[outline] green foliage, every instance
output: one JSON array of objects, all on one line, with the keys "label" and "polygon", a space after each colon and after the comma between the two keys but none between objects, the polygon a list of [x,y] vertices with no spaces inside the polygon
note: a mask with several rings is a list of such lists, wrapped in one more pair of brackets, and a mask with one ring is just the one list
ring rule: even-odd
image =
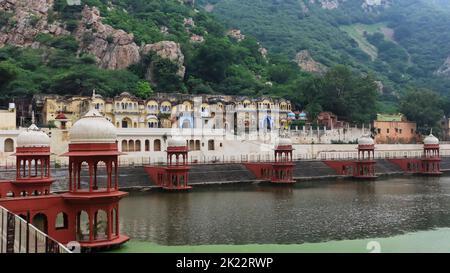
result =
[{"label": "green foliage", "polygon": [[1,10],[3,11],[0,11],[0,28],[9,24],[10,22],[11,16],[12,18],[12,13],[5,11]]},{"label": "green foliage", "polygon": [[424,89],[409,89],[405,95],[401,98],[400,103],[400,111],[405,114],[408,119],[417,122],[418,130],[425,134],[432,128],[436,131],[439,126],[438,122],[444,116],[444,111],[442,110],[444,102],[438,94],[430,90]]},{"label": "green foliage", "polygon": [[14,64],[8,61],[4,61],[0,62],[0,88],[6,85],[17,77],[19,70]]},{"label": "green foliage", "polygon": [[145,99],[149,98],[153,93],[153,91],[150,85],[147,81],[138,81],[137,83],[136,92],[136,96],[141,97],[139,98]]},{"label": "green foliage", "polygon": [[87,55],[79,58],[73,53],[67,50],[51,48],[39,49],[24,49],[12,47],[5,47],[0,49],[0,59],[1,67],[0,74],[2,78],[0,88],[1,93],[3,98],[7,98],[28,95],[32,95],[36,93],[52,93],[77,95],[81,94],[89,96],[94,88],[100,93],[109,96],[114,96],[125,90],[132,92],[136,92],[138,77],[130,71],[124,70],[111,71],[98,68],[93,61],[91,56]]},{"label": "green foliage", "polygon": [[[371,12],[364,11],[361,7],[361,0],[340,1],[338,8],[333,10],[322,9],[319,1],[295,0],[263,0],[259,1],[247,0],[198,0],[198,5],[202,6],[208,3],[214,4],[214,14],[230,28],[239,28],[246,34],[254,35],[266,47],[273,53],[281,53],[293,58],[299,50],[308,49],[315,60],[331,67],[338,64],[343,64],[363,73],[370,73],[378,80],[382,80],[387,90],[394,93],[402,93],[410,84],[429,88],[445,94],[450,86],[450,79],[437,77],[434,73],[444,62],[450,53],[450,33],[447,28],[450,23],[450,14],[447,1],[445,6],[436,4],[437,1],[419,0],[401,0],[391,1],[388,7],[372,8]],[[366,35],[360,35],[363,41],[349,32],[362,25],[367,29]],[[366,52],[376,57],[373,61]],[[393,32],[393,37],[388,35],[389,31]]]},{"label": "green foliage", "polygon": [[[98,7],[105,23],[133,34],[138,45],[166,40],[180,43],[185,59],[186,74],[184,78],[177,75],[178,65],[153,53],[143,56],[140,62],[131,66],[127,69],[114,71],[101,69],[96,66],[96,58],[79,50],[79,44],[73,35],[55,37],[49,34],[39,34],[35,39],[44,46],[38,49],[6,47],[0,49],[1,94],[6,97],[29,96],[38,93],[48,93],[90,95],[93,89],[106,96],[113,96],[124,91],[128,91],[143,99],[155,92],[178,92],[196,94],[208,94],[217,93],[235,95],[283,97],[292,100],[297,107],[306,110],[312,118],[322,111],[332,111],[346,119],[357,122],[368,122],[381,107],[377,101],[377,95],[371,68],[377,71],[388,70],[392,72],[384,77],[397,78],[399,83],[404,81],[403,72],[407,70],[399,65],[405,58],[403,48],[394,43],[374,37],[368,37],[380,51],[380,59],[373,64],[366,63],[370,58],[360,49],[355,41],[339,31],[339,24],[355,22],[338,13],[333,14],[311,7],[310,14],[299,13],[297,1],[252,1],[246,0],[239,3],[249,8],[239,11],[233,5],[230,10],[223,10],[225,2],[217,0],[217,11],[226,16],[233,13],[228,26],[240,26],[244,21],[252,24],[242,27],[247,38],[239,42],[226,36],[226,27],[213,16],[203,11],[194,11],[190,6],[181,4],[176,0],[87,0],[82,3]],[[49,11],[49,21],[59,20],[66,24],[66,29],[72,32],[76,30],[83,6],[69,6],[65,0],[56,0],[53,11]],[[291,59],[301,49],[309,49],[316,60],[334,68],[323,76],[303,72]],[[264,58],[260,52],[261,47],[257,40],[262,40],[274,53]],[[191,34],[202,35],[206,40],[202,43],[190,43]],[[81,38],[81,43],[88,44],[93,40],[92,34],[86,33]],[[185,27],[184,18],[193,18],[195,26]],[[5,14],[0,14],[0,20],[9,20]],[[162,27],[168,28],[168,34],[161,32]],[[114,38],[110,36],[105,39],[111,44]],[[394,97],[383,97],[386,101]],[[338,63],[345,65],[333,67]],[[320,18],[311,15],[325,16]]]}]

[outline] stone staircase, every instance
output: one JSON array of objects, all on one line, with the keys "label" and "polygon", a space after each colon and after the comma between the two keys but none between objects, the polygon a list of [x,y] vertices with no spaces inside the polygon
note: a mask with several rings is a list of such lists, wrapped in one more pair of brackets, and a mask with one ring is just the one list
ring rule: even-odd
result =
[{"label": "stone staircase", "polygon": [[386,159],[380,159],[376,161],[375,172],[379,174],[398,173],[403,173],[403,170],[397,165],[393,163]]},{"label": "stone staircase", "polygon": [[316,177],[329,176],[333,176],[337,175],[335,171],[329,167],[324,163],[320,161],[297,161],[295,162],[294,171],[294,178],[307,177]]},{"label": "stone staircase", "polygon": [[192,165],[189,174],[189,184],[195,184],[209,182],[228,182],[247,181],[256,180],[256,178],[244,165],[238,164],[209,164],[205,165]]}]

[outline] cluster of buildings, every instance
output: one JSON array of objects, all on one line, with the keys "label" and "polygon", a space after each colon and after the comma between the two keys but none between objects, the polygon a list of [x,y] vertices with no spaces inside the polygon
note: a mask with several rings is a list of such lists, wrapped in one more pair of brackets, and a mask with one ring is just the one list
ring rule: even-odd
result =
[{"label": "cluster of buildings", "polygon": [[35,98],[35,106],[37,115],[37,122],[46,126],[50,126],[62,129],[70,129],[73,123],[89,110],[91,106],[101,113],[118,128],[205,128],[234,130],[240,128],[245,132],[286,128],[289,124],[289,119],[292,115],[292,106],[289,100],[266,98],[253,99],[248,97],[234,96],[206,95],[198,96],[179,94],[164,94],[160,93],[150,98],[144,100],[125,92],[113,98],[105,98],[93,92],[92,97],[47,95]]},{"label": "cluster of buildings", "polygon": [[[90,110],[68,126],[68,144],[64,153],[57,155],[68,159],[68,190],[62,193],[53,193],[50,188],[53,182],[51,167],[52,141],[50,136],[33,124],[25,130],[20,131],[13,147],[15,162],[15,178],[9,181],[0,181],[0,206],[8,209],[6,225],[2,225],[2,245],[5,241],[6,252],[15,251],[16,234],[15,229],[16,221],[11,217],[13,214],[29,223],[62,244],[77,242],[84,250],[109,248],[120,245],[128,241],[129,237],[120,233],[119,212],[119,201],[128,194],[119,190],[119,156],[125,155],[118,133],[122,128],[107,113],[114,114],[114,111],[101,113],[96,104],[90,104]],[[149,164],[144,167],[154,185],[168,191],[184,191],[192,188],[189,184],[189,154],[192,150],[190,137],[173,135],[168,137],[166,149],[157,151],[164,154],[167,158],[165,164]],[[281,137],[272,142],[270,151],[274,156],[273,160],[262,161],[253,159],[241,164],[259,181],[265,181],[274,184],[295,184],[294,173],[296,166],[293,154],[294,148],[290,137]],[[322,162],[335,171],[337,175],[349,176],[359,179],[376,179],[375,140],[368,135],[358,137],[357,159],[345,159],[323,160]],[[393,158],[388,160],[400,167],[404,172],[426,175],[441,175],[440,166],[441,159],[439,140],[431,134],[424,139],[423,152],[421,156],[416,158]],[[55,251],[54,245],[49,246],[46,241],[45,246],[47,252]],[[18,250],[25,248],[29,252],[30,244],[29,241]],[[392,127],[380,125],[379,129],[391,129]],[[387,120],[388,124],[402,121]],[[396,128],[404,129],[410,127],[401,127],[397,123]]]},{"label": "cluster of buildings", "polygon": [[[187,140],[190,157],[191,162],[221,161],[234,161],[244,157],[267,158],[270,154],[267,149],[262,148],[264,144],[272,143],[274,139],[281,136],[290,138],[294,145],[309,144],[355,144],[362,135],[371,134],[377,144],[413,144],[422,142],[422,136],[418,133],[416,123],[407,120],[402,114],[391,115],[379,114],[371,124],[356,126],[341,120],[332,112],[322,112],[312,121],[306,112],[295,110],[290,101],[265,97],[251,98],[239,96],[170,94],[157,94],[144,100],[125,92],[112,98],[105,98],[93,92],[92,96],[36,95],[32,101],[18,105],[10,104],[7,109],[0,110],[0,165],[12,164],[11,156],[14,151],[19,133],[30,124],[31,119],[25,116],[28,110],[35,121],[50,137],[55,156],[67,151],[70,137],[69,130],[91,108],[96,110],[117,128],[118,150],[128,154],[123,159],[130,163],[148,160],[162,162],[166,160],[165,152],[168,147],[168,139],[175,135],[183,135]],[[52,160],[65,165],[67,160],[58,158],[53,155]],[[296,157],[301,152],[297,148]],[[317,153],[315,148],[310,154]],[[16,124],[23,124],[17,129]],[[152,152],[151,158],[147,152]]]}]

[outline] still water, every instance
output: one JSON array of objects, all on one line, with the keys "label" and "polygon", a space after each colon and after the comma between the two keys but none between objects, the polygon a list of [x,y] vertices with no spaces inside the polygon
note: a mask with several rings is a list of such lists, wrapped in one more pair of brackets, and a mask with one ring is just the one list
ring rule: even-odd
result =
[{"label": "still water", "polygon": [[428,178],[406,176],[398,178],[368,182],[355,181],[301,182],[292,187],[276,187],[268,185],[213,186],[206,188],[195,188],[191,193],[163,193],[159,192],[133,193],[121,201],[121,232],[130,236],[133,241],[142,241],[164,246],[230,245],[249,245],[256,244],[279,245],[314,243],[334,241],[392,237],[408,233],[450,227],[450,177]]}]

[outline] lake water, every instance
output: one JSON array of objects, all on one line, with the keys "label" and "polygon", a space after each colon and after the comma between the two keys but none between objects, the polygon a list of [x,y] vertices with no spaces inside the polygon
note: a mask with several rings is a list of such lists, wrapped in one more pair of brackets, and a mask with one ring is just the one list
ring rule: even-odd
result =
[{"label": "lake water", "polygon": [[[130,236],[132,240],[128,245],[128,251],[146,249],[141,245],[146,243],[149,248],[157,246],[166,246],[181,250],[180,246],[213,248],[214,246],[237,245],[241,246],[262,245],[272,246],[276,251],[276,245],[301,245],[305,247],[317,246],[324,251],[332,249],[347,249],[343,242],[359,242],[358,248],[348,248],[366,252],[365,243],[372,238],[403,238],[405,245],[409,242],[417,242],[420,238],[442,251],[447,249],[447,243],[442,237],[450,238],[450,226],[450,177],[432,178],[405,176],[398,178],[368,182],[345,180],[323,182],[301,182],[292,187],[276,187],[268,185],[243,185],[213,186],[206,188],[197,187],[188,193],[166,193],[162,192],[132,193],[120,203],[121,232]],[[417,251],[414,244],[408,249],[401,249],[397,251]],[[413,239],[404,234],[421,234],[418,239]],[[436,239],[433,243],[423,232]]]}]

